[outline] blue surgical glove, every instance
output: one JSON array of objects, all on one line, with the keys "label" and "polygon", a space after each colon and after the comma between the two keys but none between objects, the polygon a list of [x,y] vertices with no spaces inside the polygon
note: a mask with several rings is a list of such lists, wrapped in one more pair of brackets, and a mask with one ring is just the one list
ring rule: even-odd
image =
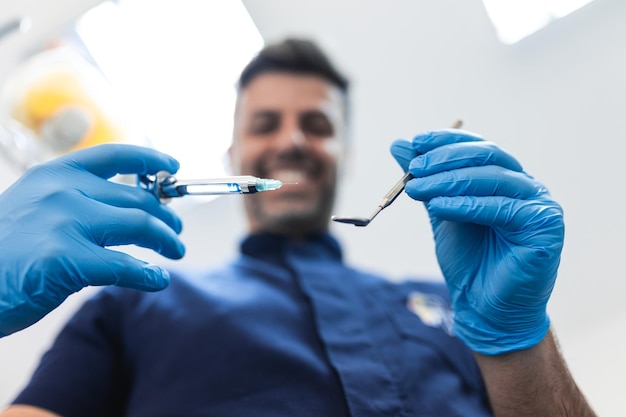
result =
[{"label": "blue surgical glove", "polygon": [[543,185],[524,172],[522,166],[511,156],[493,144],[467,132],[450,129],[419,134],[411,142],[397,141],[391,146],[391,152],[401,166],[415,177],[406,184],[406,193],[414,199],[424,202],[431,221],[436,247],[437,258],[449,289],[454,316],[454,331],[470,349],[483,354],[494,355],[529,348],[537,344],[546,336],[550,322],[545,308],[555,282],[564,238],[563,210],[551,197]]},{"label": "blue surgical glove", "polygon": [[161,205],[153,195],[142,189],[105,180],[117,174],[153,174],[160,170],[176,172],[180,164],[171,157],[150,149],[129,145],[108,144],[82,150],[32,168],[0,196],[0,337],[22,329],[37,321],[65,300],[67,296],[89,285],[116,285],[150,291],[164,289],[169,283],[169,274],[162,268],[146,263],[126,254],[105,248],[109,246],[133,244],[152,249],[166,257],[174,259],[184,256],[184,247],[177,235],[182,229],[182,222],[168,207]]}]

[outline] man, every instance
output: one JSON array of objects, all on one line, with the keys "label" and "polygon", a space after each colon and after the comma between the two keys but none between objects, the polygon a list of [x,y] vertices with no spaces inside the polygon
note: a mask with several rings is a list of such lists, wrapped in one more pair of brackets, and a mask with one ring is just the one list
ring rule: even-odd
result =
[{"label": "man", "polygon": [[417,135],[412,142],[396,141],[391,153],[415,178],[406,184],[407,194],[426,204],[434,230],[438,258],[448,286],[425,282],[393,283],[342,264],[339,245],[327,232],[344,142],[348,84],[313,43],[299,40],[290,40],[266,47],[242,72],[230,158],[234,172],[298,183],[244,198],[250,234],[242,243],[240,256],[220,268],[194,275],[173,274],[170,288],[156,294],[108,287],[87,303],[68,324],[6,416],[141,416],[283,416],[590,416],[594,415],[569,374],[550,331],[545,307],[556,277],[563,237],[562,211],[540,183],[528,176],[513,157],[475,135],[453,129]]}]

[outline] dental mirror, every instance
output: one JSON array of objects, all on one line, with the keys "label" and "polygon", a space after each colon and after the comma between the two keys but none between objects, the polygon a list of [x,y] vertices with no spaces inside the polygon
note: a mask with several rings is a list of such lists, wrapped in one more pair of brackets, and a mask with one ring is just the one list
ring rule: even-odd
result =
[{"label": "dental mirror", "polygon": [[[338,216],[333,215],[331,218],[333,221],[341,223],[352,224],[358,227],[363,227],[368,225],[382,210],[390,205],[400,194],[404,190],[405,184],[414,176],[407,172],[391,189],[383,198],[373,213],[368,217],[360,217]],[[461,127],[463,122],[461,120],[457,120],[451,127],[457,129]]]},{"label": "dental mirror", "polygon": [[406,182],[413,178],[411,174],[407,172],[392,188],[383,198],[381,202],[376,209],[368,218],[362,217],[332,216],[332,220],[337,222],[351,224],[361,227],[366,226],[385,208],[389,206],[400,194],[404,189]]}]

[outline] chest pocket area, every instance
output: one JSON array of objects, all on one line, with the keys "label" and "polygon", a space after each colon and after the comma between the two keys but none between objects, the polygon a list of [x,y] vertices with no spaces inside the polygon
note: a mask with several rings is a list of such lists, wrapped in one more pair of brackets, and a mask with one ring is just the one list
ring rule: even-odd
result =
[{"label": "chest pocket area", "polygon": [[385,309],[395,331],[401,340],[402,352],[397,353],[409,363],[418,363],[420,370],[436,377],[445,373],[456,374],[461,380],[466,389],[470,391],[483,390],[482,378],[472,353],[453,333],[453,314],[444,292],[437,286],[434,291],[430,288],[416,288],[412,286],[401,286],[385,290]]}]

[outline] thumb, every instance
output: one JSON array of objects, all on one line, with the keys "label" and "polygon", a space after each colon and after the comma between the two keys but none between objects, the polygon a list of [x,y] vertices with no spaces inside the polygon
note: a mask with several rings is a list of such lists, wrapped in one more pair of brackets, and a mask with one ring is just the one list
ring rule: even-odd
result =
[{"label": "thumb", "polygon": [[98,248],[102,252],[98,258],[103,262],[91,262],[83,270],[82,277],[83,275],[84,285],[100,286],[107,285],[113,285],[145,291],[158,291],[167,287],[170,282],[170,276],[168,271],[163,268],[153,264],[145,262],[123,253],[103,248]]},{"label": "thumb", "polygon": [[419,154],[414,150],[411,143],[405,140],[397,140],[392,143],[390,150],[392,155],[405,172],[407,172],[409,167],[410,162]]}]

